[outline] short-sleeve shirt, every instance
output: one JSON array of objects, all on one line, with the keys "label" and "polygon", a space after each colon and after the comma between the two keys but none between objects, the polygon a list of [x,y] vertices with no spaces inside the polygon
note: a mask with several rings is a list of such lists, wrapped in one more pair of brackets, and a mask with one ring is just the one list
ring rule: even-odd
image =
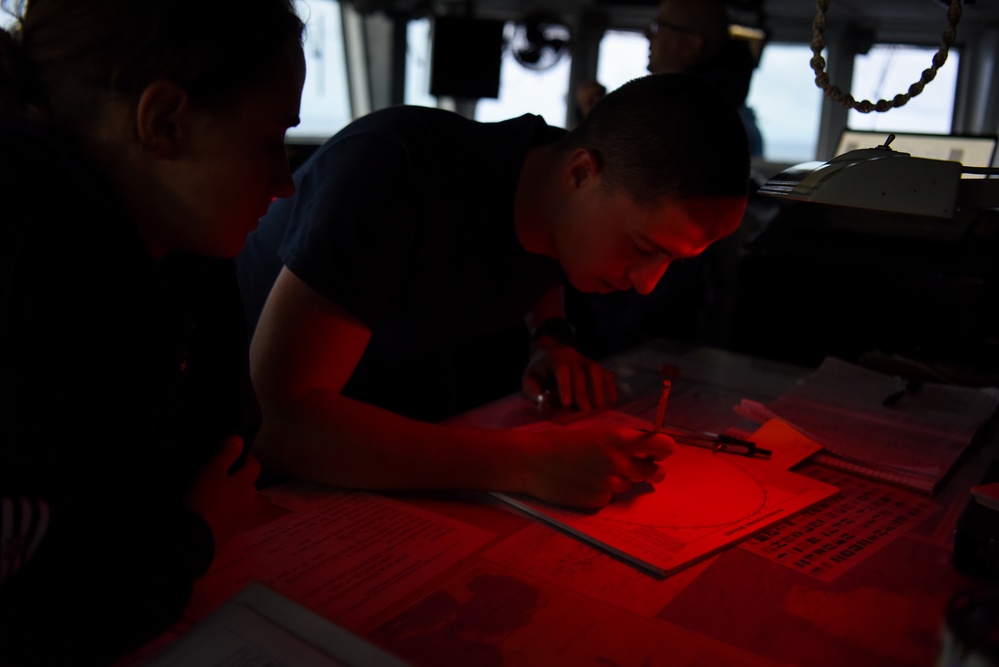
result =
[{"label": "short-sleeve shirt", "polygon": [[434,419],[449,415],[461,400],[457,352],[519,326],[543,293],[566,279],[557,260],[525,251],[516,237],[513,219],[514,196],[523,163],[530,148],[557,140],[566,131],[548,126],[539,116],[529,115],[497,123],[479,123],[445,110],[401,106],[378,111],[359,119],[329,140],[295,173],[296,195],[274,204],[238,259],[240,280],[252,329],[281,266],[287,266],[298,278],[372,329],[372,339],[344,393],[416,418]]}]

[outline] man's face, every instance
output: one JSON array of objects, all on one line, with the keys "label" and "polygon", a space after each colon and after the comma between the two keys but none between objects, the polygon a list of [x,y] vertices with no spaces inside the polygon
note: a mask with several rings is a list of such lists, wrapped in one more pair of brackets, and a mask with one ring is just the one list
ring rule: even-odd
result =
[{"label": "man's face", "polygon": [[654,18],[646,32],[650,44],[648,70],[653,74],[670,73],[681,73],[696,63],[699,57],[703,41],[692,21],[683,10],[683,5],[675,0],[665,0],[660,5]]},{"label": "man's face", "polygon": [[[571,284],[580,291],[606,293],[634,288],[640,294],[650,294],[672,261],[697,256],[713,242],[733,232],[738,226],[746,205],[745,197],[693,202],[668,201],[652,207],[639,206],[630,195],[602,187],[576,194],[560,211],[555,241],[557,254]],[[704,231],[706,227],[721,230],[715,237]],[[716,218],[717,224],[704,225],[707,215]]]}]

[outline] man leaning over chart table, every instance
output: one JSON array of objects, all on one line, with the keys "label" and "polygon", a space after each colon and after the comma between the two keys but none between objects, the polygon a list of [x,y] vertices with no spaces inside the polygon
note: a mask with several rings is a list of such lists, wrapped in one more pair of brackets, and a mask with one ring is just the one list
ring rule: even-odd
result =
[{"label": "man leaning over chart table", "polygon": [[[251,326],[257,322],[252,345],[252,372],[264,418],[254,451],[266,470],[326,484],[367,489],[450,489],[518,492],[566,506],[600,507],[638,481],[661,481],[672,441],[668,436],[609,426],[586,430],[481,430],[434,423],[453,413],[464,388],[459,381],[499,351],[485,346],[490,335],[523,321],[539,326],[521,387],[534,400],[549,381],[556,401],[586,409],[616,400],[615,379],[606,369],[578,354],[564,337],[562,290],[565,280],[580,290],[651,292],[672,260],[695,256],[737,228],[746,204],[749,158],[746,136],[736,111],[712,85],[688,75],[652,75],[630,82],[604,98],[582,124],[569,133],[531,114],[499,123],[477,123],[443,110],[408,107],[385,109],[359,119],[328,141],[295,175],[297,194],[283,206],[277,202],[248,241],[238,266]],[[475,350],[475,360],[456,358],[458,348]]]}]

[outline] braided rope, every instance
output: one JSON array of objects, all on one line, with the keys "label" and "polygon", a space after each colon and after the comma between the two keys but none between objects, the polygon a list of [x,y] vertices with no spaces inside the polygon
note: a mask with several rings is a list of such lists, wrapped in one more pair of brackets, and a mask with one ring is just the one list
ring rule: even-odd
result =
[{"label": "braided rope", "polygon": [[942,35],[940,47],[932,59],[931,67],[923,71],[918,81],[909,86],[908,92],[896,95],[891,101],[882,99],[875,103],[868,100],[856,101],[853,96],[830,84],[828,75],[825,71],[826,60],[820,54],[825,45],[824,32],[826,25],[826,14],[831,0],[817,0],[818,12],[813,22],[813,37],[810,44],[813,55],[809,63],[816,75],[815,80],[816,86],[822,89],[832,99],[848,109],[852,108],[862,113],[885,112],[892,108],[901,107],[914,97],[922,92],[926,84],[934,79],[938,70],[946,61],[949,50],[956,38],[956,28],[962,13],[962,0],[950,0],[947,16],[948,26]]}]

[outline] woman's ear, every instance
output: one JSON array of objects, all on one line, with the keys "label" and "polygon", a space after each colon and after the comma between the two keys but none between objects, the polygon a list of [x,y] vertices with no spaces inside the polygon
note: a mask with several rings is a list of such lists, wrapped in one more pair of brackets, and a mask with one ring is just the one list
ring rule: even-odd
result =
[{"label": "woman's ear", "polygon": [[143,149],[149,154],[162,159],[171,159],[178,154],[181,144],[185,138],[184,127],[185,114],[189,111],[189,99],[186,91],[177,84],[167,81],[155,81],[147,86],[142,93],[136,106],[135,119],[138,138]]}]

